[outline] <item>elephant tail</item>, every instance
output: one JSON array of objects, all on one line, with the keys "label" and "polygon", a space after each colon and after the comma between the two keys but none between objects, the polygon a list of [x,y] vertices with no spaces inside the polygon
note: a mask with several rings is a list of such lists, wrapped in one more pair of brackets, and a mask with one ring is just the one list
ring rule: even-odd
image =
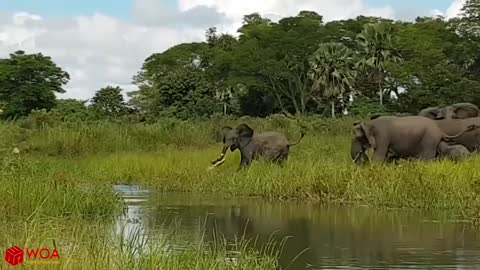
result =
[{"label": "elephant tail", "polygon": [[301,136],[298,140],[297,142],[290,144],[288,144],[288,147],[293,146],[299,144],[305,135],[306,133],[303,131],[301,131]]},{"label": "elephant tail", "polygon": [[447,141],[449,141],[458,137],[464,134],[464,133],[472,131],[480,127],[479,125],[472,124],[472,125],[467,126],[467,128],[458,134],[456,135],[445,135],[444,138]]}]

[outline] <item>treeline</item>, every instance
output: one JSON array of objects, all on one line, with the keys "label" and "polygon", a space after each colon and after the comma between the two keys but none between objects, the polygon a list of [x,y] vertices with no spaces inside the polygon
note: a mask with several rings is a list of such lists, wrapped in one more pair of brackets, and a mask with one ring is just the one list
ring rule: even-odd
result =
[{"label": "treeline", "polygon": [[215,28],[207,29],[205,42],[179,44],[161,53],[155,53],[146,59],[140,71],[132,79],[139,89],[129,93],[130,101],[125,103],[118,87],[107,87],[98,91],[88,107],[84,101],[69,100],[57,101],[54,94],[63,92],[62,86],[68,82],[69,75],[56,66],[50,58],[40,54],[30,55],[20,51],[13,54],[7,59],[0,59],[0,99],[4,117],[15,117],[29,114],[32,110],[44,109],[66,117],[115,118],[127,116],[145,120],[161,117],[173,117],[183,119],[221,115],[244,115],[262,117],[277,113],[298,114],[319,114],[327,116],[346,114],[360,115],[369,113],[386,112],[416,113],[425,107],[464,102],[480,103],[480,19],[480,0],[468,0],[459,17],[447,20],[441,17],[422,17],[413,22],[395,21],[381,18],[360,16],[354,19],[324,22],[322,16],[312,11],[302,11],[296,16],[273,22],[256,13],[245,16],[237,36],[217,32]]}]

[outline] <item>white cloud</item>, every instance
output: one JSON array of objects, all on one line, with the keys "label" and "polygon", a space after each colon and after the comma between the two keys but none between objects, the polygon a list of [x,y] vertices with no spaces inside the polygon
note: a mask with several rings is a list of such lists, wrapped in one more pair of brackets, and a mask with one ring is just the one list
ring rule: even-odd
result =
[{"label": "white cloud", "polygon": [[294,1],[288,0],[265,0],[261,1],[255,0],[244,0],[240,1],[234,0],[179,0],[180,10],[185,11],[200,6],[205,6],[215,8],[220,12],[226,14],[227,17],[238,21],[242,19],[243,15],[258,12],[263,15],[268,14],[282,16],[292,16],[303,10],[313,10],[324,16],[326,20],[342,19],[356,16],[362,14],[369,15],[373,15],[392,18],[394,16],[394,12],[392,8],[388,6],[380,8],[368,8],[364,0],[338,0],[334,1],[328,0],[298,0]]},{"label": "white cloud", "polygon": [[460,13],[461,9],[464,5],[466,1],[467,0],[454,0],[451,5],[447,8],[445,16],[448,19],[458,16]]},{"label": "white cloud", "polygon": [[161,4],[158,0],[134,0],[132,21],[128,21],[97,13],[64,19],[43,17],[23,11],[12,14],[0,13],[0,57],[5,57],[16,50],[24,50],[28,53],[40,52],[51,57],[59,65],[71,74],[71,80],[66,87],[67,93],[60,96],[86,99],[91,98],[96,90],[108,84],[119,86],[127,90],[133,90],[131,79],[140,69],[144,59],[153,53],[163,51],[169,47],[179,43],[203,40],[205,31],[209,26],[216,26],[219,31],[234,33],[240,27],[243,15],[256,12],[273,19],[295,15],[302,10],[313,10],[324,16],[325,20],[341,19],[361,15],[372,15],[393,18],[395,13],[391,7],[369,8],[363,0],[299,0],[295,1],[287,0],[178,0],[178,5]]},{"label": "white cloud", "polygon": [[432,9],[434,10],[431,10],[429,15],[432,16],[444,16],[444,12],[440,11],[442,10],[436,9]]},{"label": "white cloud", "polygon": [[467,0],[453,0],[453,1],[448,8],[444,11],[443,11],[436,9],[430,11],[431,15],[434,16],[444,16],[446,20],[447,19],[450,19],[458,16],[459,15],[460,15],[461,10],[464,5],[466,1]]},{"label": "white cloud", "polygon": [[129,23],[101,14],[95,14],[91,16],[80,16],[62,21],[39,19],[33,24],[25,18],[40,18],[34,15],[26,16],[27,13],[17,13],[12,15],[10,21],[0,26],[0,57],[6,57],[10,53],[20,49],[30,53],[40,52],[51,57],[57,64],[71,74],[71,80],[66,87],[67,93],[59,96],[86,99],[92,97],[94,92],[105,85],[117,85],[132,91],[131,78],[140,69],[144,59],[153,53],[162,51],[178,43],[203,39],[203,31],[194,28],[180,29],[172,29],[167,27],[157,26],[146,27]]}]

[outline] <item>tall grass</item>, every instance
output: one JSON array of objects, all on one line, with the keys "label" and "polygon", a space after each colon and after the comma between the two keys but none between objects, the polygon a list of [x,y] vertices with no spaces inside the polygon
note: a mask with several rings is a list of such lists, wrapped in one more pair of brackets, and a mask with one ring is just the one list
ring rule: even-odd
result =
[{"label": "tall grass", "polygon": [[32,219],[38,217],[85,219],[95,220],[101,218],[109,218],[121,209],[121,202],[120,197],[113,193],[109,184],[86,181],[79,175],[70,175],[60,168],[38,160],[26,160],[17,157],[7,156],[0,159],[0,198],[0,216],[2,220]]},{"label": "tall grass", "polygon": [[349,133],[352,119],[340,120],[333,120],[314,117],[306,117],[295,120],[280,116],[265,119],[251,118],[245,117],[240,119],[224,118],[199,121],[185,121],[167,118],[159,119],[157,123],[150,124],[144,123],[121,123],[103,122],[55,123],[47,125],[34,125],[27,122],[17,123],[13,122],[0,124],[0,131],[3,136],[0,142],[0,147],[7,148],[18,146],[23,152],[45,154],[53,156],[75,156],[83,154],[108,153],[123,151],[158,151],[163,149],[167,146],[172,146],[178,149],[201,149],[213,145],[218,135],[217,132],[225,125],[235,126],[241,123],[246,123],[258,131],[267,130],[277,130],[285,132],[292,139],[297,139],[302,128],[310,135],[326,134],[335,135]]},{"label": "tall grass", "polygon": [[[10,205],[0,203],[0,209],[5,209],[7,213],[60,213],[65,216],[76,214],[83,216],[108,215],[118,200],[110,191],[110,184],[119,182],[140,184],[162,191],[171,191],[217,193],[232,195],[260,196],[271,199],[293,199],[362,204],[383,207],[455,210],[470,218],[477,218],[480,207],[477,190],[480,186],[476,167],[479,157],[474,155],[464,162],[456,163],[445,161],[421,162],[403,162],[399,164],[357,166],[352,164],[349,154],[352,119],[331,120],[312,117],[304,117],[297,120],[277,116],[264,119],[247,118],[239,119],[226,118],[207,120],[201,122],[164,119],[155,124],[98,122],[86,123],[58,123],[31,128],[25,123],[3,123],[0,128],[5,135],[0,146],[6,156],[12,156],[9,152],[14,145],[20,148],[20,156],[13,159],[4,159],[0,174],[5,185],[0,188],[0,194],[11,201],[21,203]],[[284,132],[294,141],[303,129],[308,134],[299,145],[292,147],[287,164],[282,167],[262,162],[254,162],[249,169],[237,172],[239,152],[227,153],[225,164],[212,171],[206,171],[209,161],[217,157],[222,146],[215,142],[215,132],[225,125],[233,126],[240,123],[247,123],[256,130],[278,130]],[[35,210],[39,205],[44,205],[43,210]]]},{"label": "tall grass", "polygon": [[[129,238],[125,238],[123,234],[113,233],[110,224],[101,221],[84,223],[80,222],[72,223],[67,223],[60,219],[52,219],[36,218],[24,223],[17,222],[10,224],[2,224],[0,231],[0,241],[5,248],[16,245],[23,249],[27,248],[32,249],[42,248],[57,249],[61,260],[43,261],[44,264],[35,264],[37,261],[25,257],[22,266],[29,269],[94,269],[131,270],[170,269],[174,270],[193,269],[201,270],[232,269],[257,270],[266,269],[277,269],[277,257],[282,243],[277,244],[273,241],[262,247],[243,239],[233,242],[228,242],[221,238],[209,243],[193,243],[181,249],[174,250],[165,242],[151,241],[139,231],[132,232]],[[0,264],[1,269],[7,268],[8,264],[2,260]]]}]

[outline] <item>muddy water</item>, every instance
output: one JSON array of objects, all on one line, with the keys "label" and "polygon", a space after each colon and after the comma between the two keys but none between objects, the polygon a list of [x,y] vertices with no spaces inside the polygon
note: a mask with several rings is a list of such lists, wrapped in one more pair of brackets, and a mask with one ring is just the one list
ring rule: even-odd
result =
[{"label": "muddy water", "polygon": [[[279,257],[280,264],[285,269],[480,269],[480,230],[476,231],[468,225],[451,221],[456,218],[445,214],[429,214],[410,211],[382,211],[364,207],[338,207],[307,203],[289,203],[270,202],[258,199],[233,199],[210,195],[197,196],[190,194],[168,193],[154,193],[131,186],[115,186],[125,199],[127,207],[124,214],[117,219],[116,226],[117,232],[128,238],[137,239],[139,234],[148,236],[149,241],[160,241],[175,250],[181,249],[190,243],[201,241],[212,241],[217,233],[231,240],[243,236],[249,238],[258,237],[258,246],[272,238],[279,241],[287,237],[283,250]],[[178,237],[172,238],[172,231]]]}]

